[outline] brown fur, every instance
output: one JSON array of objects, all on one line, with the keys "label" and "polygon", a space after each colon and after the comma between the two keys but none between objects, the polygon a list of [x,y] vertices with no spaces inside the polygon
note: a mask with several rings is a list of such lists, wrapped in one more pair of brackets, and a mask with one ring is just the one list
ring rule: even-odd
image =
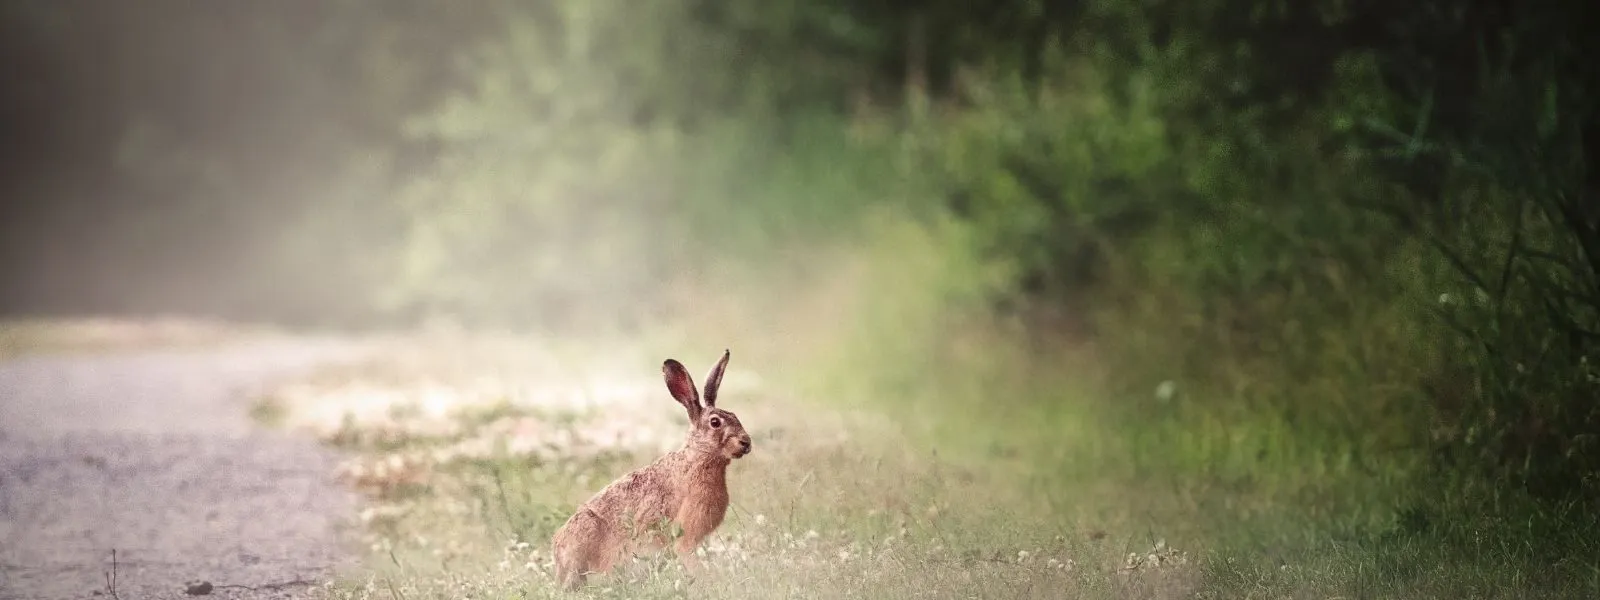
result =
[{"label": "brown fur", "polygon": [[557,580],[569,591],[582,585],[589,573],[608,573],[620,559],[633,554],[662,549],[670,543],[668,524],[674,524],[683,529],[674,550],[691,574],[701,568],[693,550],[722,523],[729,501],[725,472],[730,462],[749,453],[751,438],[733,413],[715,407],[718,389],[729,358],[727,350],[708,375],[703,396],[696,390],[691,377],[680,363],[670,358],[663,363],[663,374],[671,394],[688,412],[692,428],[683,446],[615,480],[583,504],[552,538]]}]

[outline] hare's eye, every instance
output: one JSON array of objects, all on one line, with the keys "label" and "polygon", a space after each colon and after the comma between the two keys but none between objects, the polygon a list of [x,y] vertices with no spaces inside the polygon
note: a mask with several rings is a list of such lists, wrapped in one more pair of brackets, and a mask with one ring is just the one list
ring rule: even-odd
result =
[{"label": "hare's eye", "polygon": [[709,421],[709,425],[713,428],[720,428],[722,425],[722,421],[719,417],[713,416]]}]

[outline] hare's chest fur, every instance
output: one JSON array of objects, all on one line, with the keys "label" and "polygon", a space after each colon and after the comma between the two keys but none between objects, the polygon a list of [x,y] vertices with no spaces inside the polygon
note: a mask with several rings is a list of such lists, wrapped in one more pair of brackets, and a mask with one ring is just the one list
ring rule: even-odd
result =
[{"label": "hare's chest fur", "polygon": [[729,502],[729,495],[725,481],[725,470],[719,466],[698,465],[682,471],[677,487],[682,497],[673,499],[673,504],[678,510],[674,520],[688,530],[709,531],[717,528],[724,518]]}]

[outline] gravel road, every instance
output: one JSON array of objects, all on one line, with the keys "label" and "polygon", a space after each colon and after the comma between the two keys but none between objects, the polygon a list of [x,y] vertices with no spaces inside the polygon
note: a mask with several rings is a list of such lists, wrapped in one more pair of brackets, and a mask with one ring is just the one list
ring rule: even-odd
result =
[{"label": "gravel road", "polygon": [[215,348],[92,355],[26,357],[0,363],[0,600],[105,597],[105,573],[112,571],[112,550],[116,551],[116,589],[119,599],[188,598],[186,583],[201,580],[212,583],[212,598],[299,598],[341,563],[341,530],[356,498],[331,480],[336,457],[311,440],[258,428],[247,415],[253,391],[273,380],[320,364],[359,356],[358,348],[337,342],[271,340]]}]

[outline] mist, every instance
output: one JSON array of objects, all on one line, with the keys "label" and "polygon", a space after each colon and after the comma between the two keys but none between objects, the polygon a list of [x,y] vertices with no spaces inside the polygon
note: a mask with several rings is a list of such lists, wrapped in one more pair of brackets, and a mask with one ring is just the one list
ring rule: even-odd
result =
[{"label": "mist", "polygon": [[[360,322],[371,312],[357,297],[379,284],[361,265],[362,256],[386,252],[404,233],[400,222],[380,210],[414,149],[400,137],[397,122],[445,93],[453,47],[471,43],[486,15],[427,13],[423,3],[393,3],[376,10],[352,3],[300,2],[268,7],[242,2],[209,3],[202,7],[182,2],[111,3],[70,1],[5,3],[5,52],[14,79],[4,96],[6,183],[5,234],[6,312],[14,314],[143,314],[168,312],[293,323]],[[368,175],[357,174],[361,162],[376,163]]]}]

